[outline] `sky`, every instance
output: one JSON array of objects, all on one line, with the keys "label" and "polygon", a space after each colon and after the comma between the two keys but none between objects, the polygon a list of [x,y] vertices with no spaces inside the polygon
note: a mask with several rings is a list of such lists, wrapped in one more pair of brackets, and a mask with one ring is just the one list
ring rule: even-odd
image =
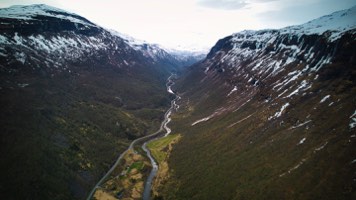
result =
[{"label": "sky", "polygon": [[301,24],[324,15],[340,10],[349,8],[356,5],[356,0],[0,0],[0,7],[8,7],[12,5],[46,4],[66,10],[80,15],[99,25],[131,36],[138,39],[145,40],[152,43],[156,43],[169,48],[183,48],[200,50],[212,47],[219,39],[243,30],[254,30],[276,28],[281,28],[287,26]]}]

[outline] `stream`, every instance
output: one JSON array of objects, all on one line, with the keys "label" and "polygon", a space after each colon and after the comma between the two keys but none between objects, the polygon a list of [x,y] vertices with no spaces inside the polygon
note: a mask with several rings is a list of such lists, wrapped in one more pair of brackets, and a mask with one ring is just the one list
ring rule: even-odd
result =
[{"label": "stream", "polygon": [[[150,200],[151,194],[152,182],[158,171],[158,165],[152,156],[151,153],[147,147],[147,143],[160,138],[161,137],[157,137],[145,142],[142,146],[142,148],[146,153],[148,157],[150,160],[152,167],[152,169],[144,185],[143,200]],[[173,110],[177,110],[179,107],[176,102],[176,101],[180,99],[180,97],[172,91],[171,86],[175,84],[172,80],[173,74],[168,78],[168,83],[166,84],[167,88],[167,92],[175,95],[176,97],[175,99],[171,101],[171,106],[166,113],[164,117],[164,121],[162,122],[161,127],[162,128],[166,131],[163,137],[164,137],[168,136],[171,132],[171,130],[168,126],[168,124],[171,120],[170,116],[171,116]]]}]

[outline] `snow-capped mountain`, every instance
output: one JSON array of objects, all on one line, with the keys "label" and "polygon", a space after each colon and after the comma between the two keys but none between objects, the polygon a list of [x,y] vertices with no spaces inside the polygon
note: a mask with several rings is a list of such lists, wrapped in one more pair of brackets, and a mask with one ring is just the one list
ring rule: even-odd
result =
[{"label": "snow-capped mountain", "polygon": [[38,17],[43,16],[65,20],[75,23],[87,26],[95,26],[94,24],[82,17],[76,14],[68,12],[67,11],[50,6],[43,4],[39,4],[35,5],[25,6],[19,5],[15,5],[8,8],[3,8],[1,9],[0,18],[10,19],[25,20],[36,20],[34,21],[41,19]]},{"label": "snow-capped mountain", "polygon": [[147,61],[151,65],[160,65],[168,70],[174,70],[174,68],[193,63],[197,59],[190,59],[188,64],[186,57],[170,54],[161,47],[157,45],[133,39],[128,36],[109,30],[103,28],[78,15],[59,9],[41,4],[40,5],[22,6],[14,6],[0,10],[0,22],[1,26],[0,41],[0,61],[10,70],[16,69],[20,66],[26,66],[26,69],[36,70],[45,66],[46,70],[62,71],[73,72],[68,66],[76,62],[93,62],[96,60],[105,59],[108,65],[114,65],[119,68],[128,68],[140,63],[147,66]]},{"label": "snow-capped mountain", "polygon": [[[161,198],[183,199],[188,196],[194,199],[332,199],[353,199],[355,192],[355,154],[356,136],[355,132],[356,62],[356,6],[349,9],[333,13],[300,25],[273,30],[243,31],[219,40],[203,61],[190,67],[173,88],[181,95],[180,107],[171,125],[172,130],[183,134],[182,140],[176,144],[169,160],[171,172],[168,176],[172,178],[162,185]],[[206,166],[215,166],[208,170]]]},{"label": "snow-capped mountain", "polygon": [[308,22],[304,24],[282,28],[281,33],[285,34],[289,33],[290,34],[301,35],[305,34],[306,35],[310,35],[314,34],[321,35],[325,33],[328,34],[327,38],[331,41],[338,39],[346,32],[351,31],[356,29],[356,6],[352,7],[352,8],[345,10],[335,12],[329,15],[326,15],[317,19]]},{"label": "snow-capped mountain", "polygon": [[206,56],[208,52],[208,50],[181,50],[169,48],[165,48],[166,53],[167,52],[178,60],[185,66],[189,66],[199,61],[203,60]]},{"label": "snow-capped mountain", "polygon": [[205,58],[207,51],[189,50],[179,50],[170,48],[166,48],[158,44],[153,44],[143,40],[136,39],[128,35],[112,30],[111,32],[115,35],[117,35],[122,38],[123,38],[126,43],[135,49],[142,52],[147,58],[151,58],[155,61],[160,61],[158,60],[164,61],[170,63],[175,63],[180,66],[188,66],[197,62]]},{"label": "snow-capped mountain", "polygon": [[305,92],[312,87],[313,81],[303,77],[313,77],[318,78],[318,72],[322,67],[332,63],[341,59],[337,53],[344,50],[340,46],[347,41],[353,41],[356,33],[356,7],[347,10],[336,12],[330,15],[324,16],[301,25],[288,27],[277,30],[243,31],[227,37],[219,41],[212,49],[204,63],[206,73],[217,70],[223,72],[230,73],[247,83],[253,83],[254,86],[267,82],[274,81],[271,85],[276,92],[277,97],[291,97],[296,94]]},{"label": "snow-capped mountain", "polygon": [[47,71],[74,71],[67,66],[77,63],[91,62],[102,59],[109,64],[114,65],[119,68],[126,67],[134,64],[140,55],[120,38],[112,34],[99,26],[94,24],[82,17],[56,8],[41,4],[42,5],[22,6],[14,6],[0,10],[0,20],[1,28],[0,41],[1,45],[0,50],[0,62],[9,70],[13,70],[22,66],[28,70],[34,70],[39,69]]}]

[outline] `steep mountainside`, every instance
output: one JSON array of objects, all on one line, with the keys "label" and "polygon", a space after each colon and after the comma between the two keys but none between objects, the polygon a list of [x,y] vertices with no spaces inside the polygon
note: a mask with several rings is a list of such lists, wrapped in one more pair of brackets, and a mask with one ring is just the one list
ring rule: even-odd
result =
[{"label": "steep mountainside", "polygon": [[169,106],[171,97],[166,93],[165,82],[171,71],[176,71],[177,63],[170,63],[148,57],[143,52],[131,47],[124,39],[75,14],[44,5],[33,5],[29,6],[15,6],[0,10],[0,119],[1,131],[0,150],[1,154],[0,175],[0,199],[84,199],[91,188],[113,163],[120,152],[124,150],[133,139],[149,133],[158,127],[165,111]]},{"label": "steep mountainside", "polygon": [[163,199],[356,199],[356,184],[355,180],[356,160],[355,144],[356,129],[356,6],[309,22],[303,25],[287,27],[278,30],[244,31],[232,35],[218,41],[204,61],[190,67],[173,88],[182,96],[179,109],[172,117],[172,132],[183,133],[183,137],[175,146],[168,161],[170,170],[170,179],[158,187]]}]

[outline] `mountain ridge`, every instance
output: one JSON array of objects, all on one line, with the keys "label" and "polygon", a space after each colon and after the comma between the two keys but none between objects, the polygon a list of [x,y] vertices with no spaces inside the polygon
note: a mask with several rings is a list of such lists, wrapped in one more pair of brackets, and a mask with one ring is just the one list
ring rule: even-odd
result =
[{"label": "mountain ridge", "polygon": [[[46,61],[58,67],[57,62],[63,66],[63,60],[71,61],[67,55],[73,55],[73,60],[83,57],[85,59],[94,55],[98,57],[108,56],[111,61],[122,66],[127,66],[131,61],[118,58],[112,54],[123,54],[121,53],[132,54],[134,50],[138,54],[142,54],[145,58],[140,59],[150,60],[151,64],[158,64],[177,67],[188,65],[202,58],[205,55],[193,56],[188,60],[184,57],[177,54],[172,55],[160,46],[153,44],[146,43],[134,44],[123,35],[103,28],[78,15],[59,9],[42,4],[36,4],[29,6],[13,6],[9,8],[3,8],[0,13],[1,21],[1,28],[3,32],[0,37],[0,42],[4,45],[0,49],[0,56],[6,57],[6,50],[7,46],[19,46],[18,48],[28,51],[37,50],[33,54],[39,51],[43,51],[50,54],[55,57]],[[26,62],[27,59],[30,62],[35,62],[18,51],[16,59],[20,62]],[[62,31],[62,34],[53,34],[57,37],[50,35],[56,31]],[[88,48],[94,48],[98,52],[89,52]]]},{"label": "mountain ridge", "polygon": [[[351,7],[351,8],[338,11],[320,17],[298,25],[294,25],[283,27],[285,28],[273,29],[247,30],[240,31],[232,34],[232,36],[240,34],[251,34],[255,32],[260,32],[279,31],[283,34],[308,35],[316,34],[321,36],[325,32],[329,31],[330,32],[335,32],[337,34],[342,34],[348,31],[352,30],[356,28],[356,24],[355,20],[353,20],[356,15],[356,6]],[[329,36],[331,41],[337,39],[337,35]]]},{"label": "mountain ridge", "polygon": [[44,4],[32,4],[34,5],[29,5],[25,6],[21,5],[14,5],[7,8],[2,8],[2,12],[0,13],[0,17],[2,18],[17,19],[37,19],[31,17],[35,17],[38,15],[48,16],[68,20],[75,23],[81,23],[84,25],[95,25],[95,24],[84,18],[74,13],[68,12],[62,9],[61,9]]},{"label": "mountain ridge", "polygon": [[[256,31],[243,31],[226,37],[218,41],[203,61],[187,68],[173,88],[182,98],[178,103],[181,107],[172,117],[172,133],[180,133],[183,137],[174,147],[168,160],[170,171],[168,180],[157,187],[161,198],[166,199],[341,199],[353,199],[356,193],[354,178],[354,158],[355,132],[353,123],[354,119],[356,88],[355,76],[356,64],[355,59],[356,31],[354,27],[356,21],[352,20],[342,24],[352,28],[338,31],[332,30],[317,32],[313,30],[304,34],[300,26],[295,26],[275,30],[271,29]],[[356,13],[354,8],[335,13],[334,21],[338,17],[344,18],[341,13]],[[325,16],[305,24],[306,29],[323,20]],[[299,28],[289,32],[294,27]]]}]

